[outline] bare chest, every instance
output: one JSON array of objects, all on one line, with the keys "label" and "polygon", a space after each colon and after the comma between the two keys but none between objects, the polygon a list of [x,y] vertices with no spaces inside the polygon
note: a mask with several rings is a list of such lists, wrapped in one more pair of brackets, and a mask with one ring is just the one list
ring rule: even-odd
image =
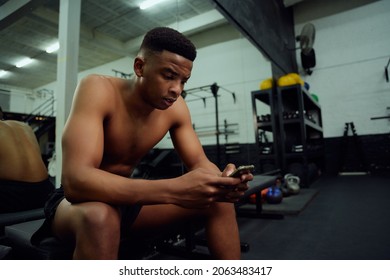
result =
[{"label": "bare chest", "polygon": [[165,121],[163,115],[153,119],[154,120],[140,121],[133,121],[129,118],[113,119],[104,124],[104,151],[102,164],[111,165],[122,165],[132,169],[142,158],[146,153],[150,150],[165,136],[169,129],[170,125]]}]

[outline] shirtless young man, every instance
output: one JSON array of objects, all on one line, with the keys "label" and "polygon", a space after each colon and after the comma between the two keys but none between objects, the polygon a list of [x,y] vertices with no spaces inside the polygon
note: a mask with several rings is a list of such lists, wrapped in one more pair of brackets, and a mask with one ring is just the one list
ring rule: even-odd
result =
[{"label": "shirtless young man", "polygon": [[[105,76],[91,75],[83,79],[77,87],[71,111],[65,127],[62,140],[63,156],[62,184],[66,199],[54,199],[52,226],[53,233],[60,239],[74,241],[76,245],[73,256],[76,259],[117,259],[121,235],[129,231],[140,232],[156,232],[160,229],[195,216],[205,217],[208,243],[209,248],[214,257],[220,259],[240,259],[240,242],[233,201],[234,203],[248,187],[246,182],[253,179],[253,175],[249,174],[236,178],[226,177],[234,170],[234,164],[229,164],[223,172],[208,160],[193,129],[188,108],[181,95],[185,84],[190,77],[196,50],[192,43],[177,31],[167,28],[156,28],[147,33],[133,65],[135,76],[132,80],[127,80]],[[177,178],[156,180],[132,179],[130,175],[144,155],[164,137],[169,132],[176,150],[180,156],[189,172]],[[234,190],[228,190],[222,186],[230,186]]]},{"label": "shirtless young man", "polygon": [[9,120],[3,120],[3,113],[0,107],[0,213],[4,213],[28,210],[43,207],[51,191],[53,191],[54,187],[49,180],[48,172],[41,155],[41,151],[35,135],[31,127],[27,124],[19,121]]}]

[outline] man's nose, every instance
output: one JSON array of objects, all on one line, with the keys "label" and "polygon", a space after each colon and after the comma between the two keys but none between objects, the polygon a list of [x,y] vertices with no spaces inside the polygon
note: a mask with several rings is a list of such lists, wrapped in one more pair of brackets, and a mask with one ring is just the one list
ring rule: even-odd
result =
[{"label": "man's nose", "polygon": [[181,82],[179,81],[172,81],[171,85],[170,86],[170,92],[172,92],[177,98],[182,92],[184,87],[183,86]]}]

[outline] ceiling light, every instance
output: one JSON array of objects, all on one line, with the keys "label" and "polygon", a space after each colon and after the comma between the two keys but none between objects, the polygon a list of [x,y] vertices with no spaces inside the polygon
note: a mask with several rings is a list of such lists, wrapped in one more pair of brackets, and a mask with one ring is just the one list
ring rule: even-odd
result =
[{"label": "ceiling light", "polygon": [[167,1],[165,0],[147,0],[143,2],[139,5],[139,6],[141,10],[147,9],[160,3],[164,1]]},{"label": "ceiling light", "polygon": [[31,58],[27,58],[23,59],[20,61],[16,63],[16,67],[19,68],[21,68],[29,64],[33,61]]},{"label": "ceiling light", "polygon": [[56,52],[59,48],[60,47],[59,42],[57,42],[53,44],[46,48],[46,50],[44,50],[48,53],[51,53]]},{"label": "ceiling light", "polygon": [[8,72],[4,70],[0,70],[0,77],[2,77],[6,75],[7,73]]}]

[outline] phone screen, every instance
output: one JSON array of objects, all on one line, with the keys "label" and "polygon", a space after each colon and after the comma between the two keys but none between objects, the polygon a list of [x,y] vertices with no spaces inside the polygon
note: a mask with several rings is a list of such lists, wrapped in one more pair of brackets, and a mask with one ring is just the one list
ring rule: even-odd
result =
[{"label": "phone screen", "polygon": [[250,173],[254,170],[254,165],[242,165],[244,166],[240,166],[228,176],[232,177],[239,177],[243,174]]}]

